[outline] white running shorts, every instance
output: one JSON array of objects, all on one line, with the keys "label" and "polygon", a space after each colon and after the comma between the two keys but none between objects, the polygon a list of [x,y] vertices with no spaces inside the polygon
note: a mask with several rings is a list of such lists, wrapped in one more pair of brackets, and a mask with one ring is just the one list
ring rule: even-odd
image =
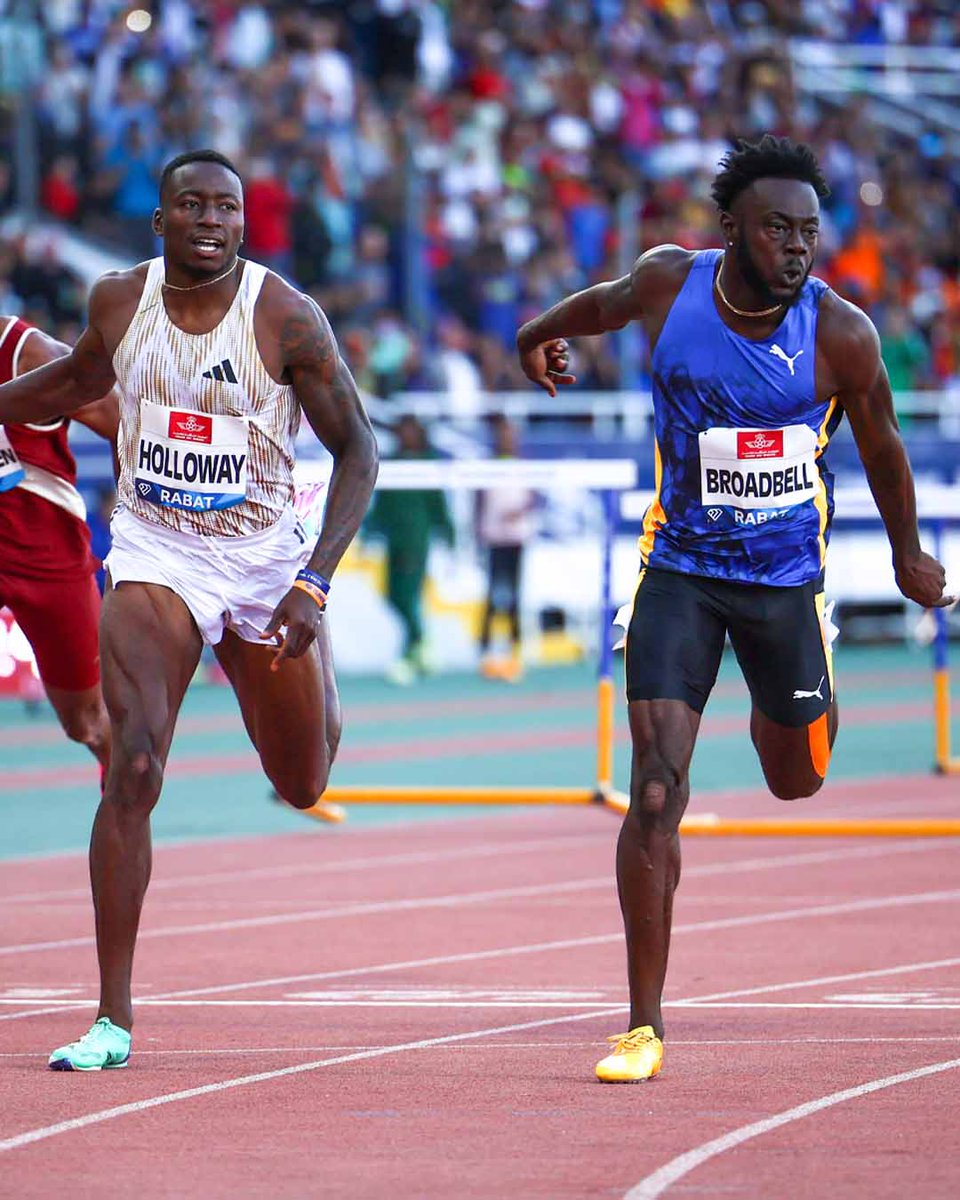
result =
[{"label": "white running shorts", "polygon": [[307,562],[315,544],[308,538],[294,509],[289,506],[274,525],[253,535],[217,538],[169,530],[138,518],[120,505],[111,520],[112,548],[104,562],[114,586],[124,582],[154,583],[167,587],[181,598],[191,613],[206,645],[219,644],[226,629],[232,629],[245,641],[258,642],[277,604],[293,584],[296,574]]}]

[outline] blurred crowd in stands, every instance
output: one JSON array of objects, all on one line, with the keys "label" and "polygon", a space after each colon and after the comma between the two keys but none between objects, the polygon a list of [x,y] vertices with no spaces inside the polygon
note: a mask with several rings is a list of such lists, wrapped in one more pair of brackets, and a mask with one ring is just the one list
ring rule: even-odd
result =
[{"label": "blurred crowd in stands", "polygon": [[[665,240],[702,248],[719,241],[709,183],[731,138],[771,131],[811,142],[831,183],[817,273],[874,315],[895,389],[942,388],[960,373],[960,164],[937,136],[907,140],[867,120],[857,97],[828,108],[798,90],[789,58],[790,37],[856,44],[960,45],[960,8],[950,0],[342,0],[336,3],[226,0],[154,0],[149,30],[132,32],[128,4],[109,0],[50,0],[25,6],[44,34],[46,61],[35,95],[40,151],[40,200],[48,214],[110,244],[131,261],[154,253],[149,224],[163,160],[185,149],[211,145],[235,159],[246,179],[246,253],[292,278],[325,307],[361,386],[383,397],[408,388],[449,388],[467,409],[480,390],[524,388],[512,348],[517,324],[575,289],[623,272],[634,253]],[[68,340],[82,316],[83,290],[39,242],[0,244],[0,311],[22,310],[56,324]],[[583,341],[576,366],[583,388],[645,385],[644,348],[626,356],[611,339]],[[0,187],[3,207],[12,205],[8,144]]]}]

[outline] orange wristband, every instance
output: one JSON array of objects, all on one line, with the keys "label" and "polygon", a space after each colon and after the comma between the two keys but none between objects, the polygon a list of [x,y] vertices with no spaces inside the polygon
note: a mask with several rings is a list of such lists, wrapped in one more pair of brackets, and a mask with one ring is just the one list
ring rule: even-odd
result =
[{"label": "orange wristband", "polygon": [[325,609],[327,598],[326,594],[322,590],[303,579],[297,578],[291,586],[304,592],[312,598],[321,610]]}]

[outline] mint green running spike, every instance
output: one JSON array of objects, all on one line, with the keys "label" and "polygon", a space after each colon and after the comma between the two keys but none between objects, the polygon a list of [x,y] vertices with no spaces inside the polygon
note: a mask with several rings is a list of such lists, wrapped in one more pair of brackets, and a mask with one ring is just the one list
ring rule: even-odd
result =
[{"label": "mint green running spike", "polygon": [[131,1047],[131,1036],[129,1032],[115,1025],[106,1017],[100,1017],[89,1030],[77,1041],[56,1049],[50,1056],[48,1064],[50,1069],[58,1071],[98,1071],[104,1069],[115,1069],[127,1066]]}]

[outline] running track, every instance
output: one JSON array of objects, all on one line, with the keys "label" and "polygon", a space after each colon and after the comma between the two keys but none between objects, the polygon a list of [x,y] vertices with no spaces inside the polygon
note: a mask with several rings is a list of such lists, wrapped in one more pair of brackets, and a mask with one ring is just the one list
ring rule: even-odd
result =
[{"label": "running track", "polygon": [[[168,1197],[545,1198],[703,1196],[852,1200],[915,1197],[952,1199],[960,1193],[960,979],[958,846],[948,841],[687,841],[670,976],[666,1067],[660,1079],[637,1087],[603,1087],[591,1075],[605,1035],[622,1029],[624,995],[621,933],[611,868],[617,821],[598,810],[568,810],[386,828],[189,844],[160,848],[137,963],[138,1021],[130,1070],[67,1076],[44,1071],[45,1054],[89,1024],[96,980],[84,862],[79,854],[6,863],[0,893],[0,1194],[15,1197]],[[936,815],[955,811],[957,782],[916,775],[886,782],[833,783],[817,805],[817,814]],[[732,815],[771,811],[761,794],[723,792],[700,802]]]}]

